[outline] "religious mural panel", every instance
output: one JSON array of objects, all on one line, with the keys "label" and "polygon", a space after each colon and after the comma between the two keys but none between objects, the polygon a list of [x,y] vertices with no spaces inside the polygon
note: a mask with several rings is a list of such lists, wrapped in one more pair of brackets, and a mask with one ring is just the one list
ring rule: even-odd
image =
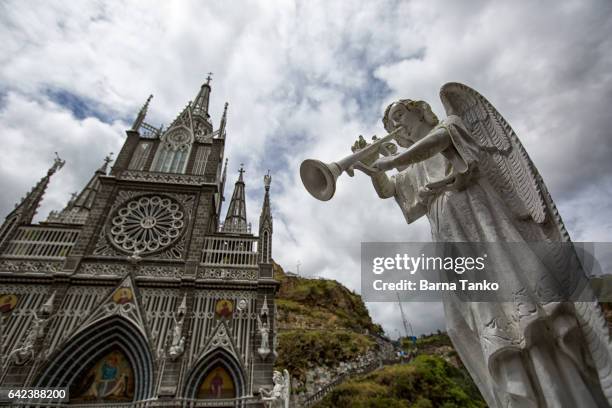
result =
[{"label": "religious mural panel", "polygon": [[235,398],[235,385],[228,371],[222,365],[217,365],[208,373],[198,390],[197,398],[202,399]]},{"label": "religious mural panel", "polygon": [[98,401],[103,400],[126,401],[132,401],[134,394],[134,377],[132,368],[125,354],[119,350],[115,349],[96,362],[94,366],[85,371],[83,375],[70,387],[70,391],[71,401]]},{"label": "religious mural panel", "polygon": [[14,309],[17,303],[17,296],[12,294],[4,294],[0,295],[0,313],[6,313]]},{"label": "religious mural panel", "polygon": [[215,306],[215,311],[216,317],[227,318],[231,318],[233,313],[234,306],[232,300],[222,299],[218,300]]}]

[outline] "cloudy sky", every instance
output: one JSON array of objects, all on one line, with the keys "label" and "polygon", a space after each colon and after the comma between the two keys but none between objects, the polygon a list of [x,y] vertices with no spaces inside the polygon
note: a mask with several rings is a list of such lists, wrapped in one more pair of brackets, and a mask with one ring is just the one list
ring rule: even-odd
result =
[{"label": "cloudy sky", "polygon": [[[3,1],[0,5],[0,170],[0,213],[7,214],[17,200],[46,172],[56,150],[68,163],[54,178],[38,217],[64,206],[71,192],[79,190],[110,151],[118,153],[129,125],[149,93],[154,94],[147,122],[167,125],[190,99],[194,98],[208,71],[213,71],[211,116],[218,125],[224,102],[229,101],[228,150],[232,182],[241,162],[245,164],[250,220],[256,225],[262,198],[262,177],[269,167],[273,174],[274,258],[288,270],[295,270],[299,260],[301,273],[335,279],[359,292],[359,254],[361,241],[429,241],[430,235],[426,219],[407,226],[395,201],[378,199],[366,176],[341,177],[335,199],[322,204],[307,195],[299,179],[298,166],[306,157],[331,161],[350,153],[349,147],[358,135],[383,134],[381,118],[385,105],[399,97],[429,100],[439,117],[445,115],[437,96],[440,86],[449,81],[463,82],[482,92],[512,124],[544,178],[575,241],[609,241],[612,234],[612,137],[612,3],[607,0],[530,1],[414,1],[342,2],[316,1],[202,2],[101,2]],[[408,303],[404,307],[416,333],[429,332],[445,325],[440,305]],[[396,304],[369,303],[370,314],[394,337],[401,324]]]}]

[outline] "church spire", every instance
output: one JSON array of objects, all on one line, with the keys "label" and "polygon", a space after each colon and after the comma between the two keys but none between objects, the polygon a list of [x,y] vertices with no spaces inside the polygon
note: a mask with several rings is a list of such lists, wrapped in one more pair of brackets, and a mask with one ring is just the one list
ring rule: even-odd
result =
[{"label": "church spire", "polygon": [[153,97],[152,93],[148,98],[143,106],[139,112],[131,128],[131,130],[136,131],[138,131],[144,122],[148,109],[149,104],[151,100]]},{"label": "church spire", "polygon": [[95,173],[83,189],[79,194],[74,194],[64,209],[60,212],[52,211],[47,219],[47,222],[53,223],[84,224],[94,203],[97,194],[101,186],[99,177],[107,174],[108,169],[108,165],[112,160],[112,153],[106,156],[102,165]]},{"label": "church spire", "polygon": [[42,200],[45,192],[50,180],[51,176],[64,166],[65,161],[60,158],[57,153],[53,164],[47,172],[47,173],[22,200],[20,204],[18,204],[12,214],[16,213],[20,213],[20,224],[27,224],[31,223]]},{"label": "church spire", "polygon": [[107,175],[108,171],[108,167],[109,163],[113,161],[112,156],[114,154],[113,152],[109,153],[106,157],[105,156],[102,166],[95,172],[103,175]]},{"label": "church spire", "polygon": [[245,184],[243,178],[244,169],[242,164],[239,173],[239,177],[235,184],[234,191],[228,209],[223,227],[223,231],[225,232],[248,233],[248,228],[246,214],[245,189]]},{"label": "church spire", "polygon": [[6,218],[0,229],[0,248],[9,239],[16,227],[23,225],[31,224],[38,208],[41,202],[52,175],[62,168],[65,163],[55,152],[56,156],[53,164],[45,175],[21,201],[20,203],[16,204],[15,208]]},{"label": "church spire", "polygon": [[224,139],[225,135],[225,131],[227,119],[228,102],[225,102],[224,109],[220,124],[219,133],[219,137]]},{"label": "church spire", "polygon": [[201,87],[199,92],[196,97],[192,106],[192,111],[194,115],[198,114],[208,119],[209,117],[208,110],[209,104],[209,100],[211,89],[210,84],[212,72],[209,72],[205,83]]},{"label": "church spire", "polygon": [[271,263],[272,247],[272,239],[273,225],[271,212],[269,192],[272,178],[268,169],[268,173],[264,177],[264,182],[265,194],[259,221],[259,235],[260,263]]}]

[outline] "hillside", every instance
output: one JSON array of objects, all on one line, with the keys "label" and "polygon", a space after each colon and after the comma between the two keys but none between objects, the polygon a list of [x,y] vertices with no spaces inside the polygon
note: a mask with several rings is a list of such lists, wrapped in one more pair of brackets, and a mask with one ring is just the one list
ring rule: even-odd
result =
[{"label": "hillside", "polygon": [[383,332],[382,328],[373,322],[361,297],[334,280],[309,279],[285,273],[279,265],[274,264],[275,278],[282,283],[276,301],[279,332],[276,367],[289,369],[297,384],[297,392],[306,391],[329,380],[349,363],[354,362],[367,355],[372,355],[380,350],[379,339]]},{"label": "hillside", "polygon": [[465,371],[457,368],[436,355],[420,354],[409,363],[387,366],[366,375],[355,378],[336,387],[321,401],[315,406],[319,408],[346,407],[359,408],[432,408],[437,407],[460,408],[485,408],[486,404],[474,384]]},{"label": "hillside", "polygon": [[[284,271],[279,265],[274,264],[275,277],[281,284],[277,298],[277,322],[279,330],[276,369],[286,368],[292,373],[294,394],[305,398],[351,369],[368,362],[384,359],[381,347],[390,347],[390,343],[385,340],[382,328],[373,322],[361,297],[334,280],[304,278]],[[478,408],[487,406],[458,356],[448,336],[442,332],[420,336],[416,342],[417,356],[405,364],[388,365],[364,375],[353,376],[336,386],[315,406],[320,408],[341,407],[419,407],[455,407]],[[612,303],[603,303],[604,310],[612,328]],[[610,292],[610,285],[606,282],[595,286],[599,294]],[[403,350],[413,351],[413,344],[405,338],[401,343]]]},{"label": "hillside", "polygon": [[[385,338],[381,326],[373,322],[361,297],[334,280],[304,278],[291,273],[285,273],[279,265],[274,264],[275,277],[281,284],[276,300],[278,337],[276,369],[289,369],[293,379],[292,390],[297,400],[302,400],[343,375],[390,358],[395,354],[391,342]],[[316,407],[431,407],[442,406],[478,408],[486,406],[477,389],[458,358],[450,340],[445,333],[439,333],[427,336],[422,336],[417,340],[418,356],[409,363],[386,366],[365,375],[355,376],[337,386],[321,401],[317,403]],[[412,349],[410,344],[403,343],[404,350]]]}]

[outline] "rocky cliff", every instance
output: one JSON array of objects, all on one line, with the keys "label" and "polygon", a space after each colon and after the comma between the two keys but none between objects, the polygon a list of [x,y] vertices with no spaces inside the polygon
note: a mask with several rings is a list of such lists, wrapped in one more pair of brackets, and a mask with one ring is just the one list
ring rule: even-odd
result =
[{"label": "rocky cliff", "polygon": [[275,278],[282,283],[276,300],[277,310],[277,327],[279,328],[276,367],[289,369],[294,380],[293,389],[295,393],[310,394],[338,376],[359,366],[364,366],[383,357],[383,353],[392,353],[392,347],[389,341],[384,337],[382,328],[373,322],[361,297],[334,280],[304,278],[290,273],[285,273],[279,265],[274,265]]}]

